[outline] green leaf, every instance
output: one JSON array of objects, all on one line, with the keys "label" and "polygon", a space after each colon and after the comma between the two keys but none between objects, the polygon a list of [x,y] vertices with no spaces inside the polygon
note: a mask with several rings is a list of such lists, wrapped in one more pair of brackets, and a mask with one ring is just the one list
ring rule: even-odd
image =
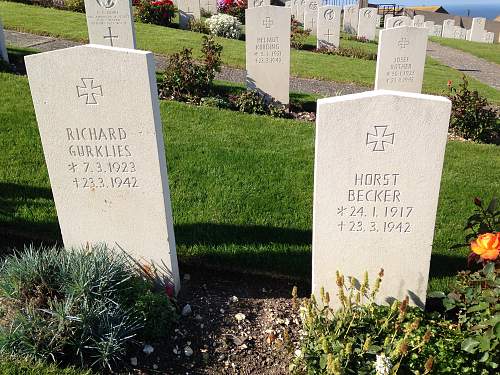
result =
[{"label": "green leaf", "polygon": [[486,210],[487,212],[492,214],[494,213],[496,208],[498,204],[497,198],[495,197],[493,197],[489,205]]},{"label": "green leaf", "polygon": [[484,274],[488,276],[494,272],[495,268],[495,263],[493,262],[488,262],[484,268],[483,270]]},{"label": "green leaf", "polygon": [[480,303],[471,307],[466,311],[469,312],[476,312],[484,310],[488,308],[489,308],[489,304],[486,302],[480,302]]},{"label": "green leaf", "polygon": [[481,352],[487,352],[490,348],[490,339],[487,337],[483,336],[479,338],[479,348]]},{"label": "green leaf", "polygon": [[489,353],[487,352],[485,352],[479,360],[479,362],[485,362],[487,361],[489,357]]},{"label": "green leaf", "polygon": [[494,332],[497,339],[500,339],[500,321],[496,323],[494,327]]},{"label": "green leaf", "polygon": [[435,291],[428,294],[428,297],[431,298],[437,298],[441,299],[446,297],[446,294],[443,292],[439,291]]},{"label": "green leaf", "polygon": [[324,353],[320,358],[320,367],[321,369],[325,369],[327,364],[327,357]]},{"label": "green leaf", "polygon": [[479,342],[477,342],[474,338],[470,338],[470,337],[464,340],[461,345],[461,349],[469,353],[473,354],[476,352],[478,345],[479,347]]}]

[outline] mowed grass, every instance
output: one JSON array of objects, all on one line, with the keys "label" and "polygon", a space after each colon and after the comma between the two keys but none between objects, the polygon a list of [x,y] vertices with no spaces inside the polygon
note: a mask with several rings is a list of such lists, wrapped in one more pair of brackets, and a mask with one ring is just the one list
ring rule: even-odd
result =
[{"label": "mowed grass", "polygon": [[[44,8],[16,3],[0,1],[0,10],[5,28],[21,31],[70,39],[83,42],[87,42],[87,28],[84,14],[48,8]],[[291,74],[298,77],[313,78],[341,82],[350,82],[369,87],[373,86],[376,62],[333,55],[326,55],[305,51],[291,50]],[[199,58],[201,41],[203,34],[167,27],[136,23],[136,29],[138,48],[166,55],[171,54],[185,48],[192,48],[195,56]],[[446,89],[447,80],[459,81],[461,73],[451,68],[445,66],[431,59],[427,59],[423,91],[429,93],[440,94]],[[226,65],[245,69],[245,41],[222,38],[216,38],[223,47],[222,61]],[[493,102],[500,103],[500,91],[471,78],[470,85]],[[372,50],[376,48],[376,44],[362,43],[343,39],[341,43],[346,46],[355,46]]]},{"label": "mowed grass", "polygon": [[[256,272],[268,272],[309,280],[311,270],[311,248],[314,128],[310,123],[244,114],[171,102],[162,102],[161,107],[177,243],[181,261],[201,262],[221,267]],[[26,77],[2,73],[0,77],[0,147],[2,151],[0,157],[0,248],[5,249],[31,242],[53,243],[60,240],[60,233]],[[432,257],[430,289],[445,289],[449,279],[456,271],[464,267],[467,250],[450,250],[451,246],[463,241],[463,224],[473,210],[472,200],[476,195],[487,199],[499,193],[500,157],[499,147],[449,141],[447,147]],[[332,275],[336,266],[332,264]]]},{"label": "mowed grass", "polygon": [[500,44],[496,43],[492,44],[475,42],[465,40],[461,40],[446,38],[436,37],[432,37],[431,40],[440,44],[446,46],[461,50],[463,51],[497,64],[500,64]]}]

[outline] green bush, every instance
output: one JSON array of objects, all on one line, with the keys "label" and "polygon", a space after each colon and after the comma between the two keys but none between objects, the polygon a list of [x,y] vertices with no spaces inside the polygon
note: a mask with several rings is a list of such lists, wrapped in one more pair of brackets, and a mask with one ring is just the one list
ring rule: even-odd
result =
[{"label": "green bush", "polygon": [[85,7],[84,0],[64,0],[64,7],[67,9],[72,11],[84,13],[85,11]]},{"label": "green bush", "polygon": [[500,115],[497,110],[490,106],[486,98],[480,96],[477,90],[471,91],[468,87],[468,81],[464,74],[458,88],[453,87],[452,82],[449,82],[449,92],[448,96],[452,103],[452,110],[450,122],[450,129],[463,138],[475,141],[500,144]]},{"label": "green bush", "polygon": [[151,316],[157,307],[148,304],[161,302],[170,322],[174,317],[173,310],[167,298],[153,297],[148,293],[154,286],[138,272],[136,267],[125,254],[112,252],[103,246],[97,246],[87,250],[41,249],[29,248],[6,258],[0,269],[0,297],[2,301],[0,315],[0,352],[19,355],[41,360],[47,360],[103,370],[112,370],[121,366],[124,361],[128,348],[135,342],[138,335],[145,336],[144,328],[158,323],[158,319],[167,319],[165,315]]},{"label": "green bush", "polygon": [[351,278],[347,284],[343,276],[337,273],[338,296],[340,308],[334,309],[329,306],[330,300],[328,293],[321,292],[321,302],[317,303],[314,297],[306,301],[300,310],[304,334],[301,343],[300,349],[290,367],[293,373],[304,374],[375,374],[379,375],[400,374],[426,374],[430,373],[445,374],[488,374],[494,369],[472,353],[462,350],[464,341],[469,333],[462,331],[460,324],[445,319],[437,313],[426,313],[418,308],[408,306],[408,299],[401,302],[395,300],[391,306],[377,305],[374,301],[379,289],[383,274],[381,272],[370,289],[367,274],[360,286]]},{"label": "green bush", "polygon": [[192,17],[189,21],[188,25],[188,29],[194,32],[196,32],[204,34],[210,34],[209,28],[207,27],[206,22],[204,19],[194,19]]},{"label": "green bush", "polygon": [[352,47],[342,47],[340,46],[335,48],[325,48],[325,47],[315,50],[320,53],[333,55],[337,55],[341,56],[367,60],[377,60],[377,53],[371,52],[360,48]]},{"label": "green bush", "polygon": [[292,48],[298,49],[302,49],[307,39],[310,34],[310,30],[304,30],[300,22],[297,20],[292,15],[291,24],[291,30],[290,43]]},{"label": "green bush", "polygon": [[275,117],[287,117],[288,114],[285,106],[277,102],[272,99],[268,99],[257,90],[247,90],[236,96],[232,97],[232,101],[236,109],[242,112],[254,114],[266,114]]}]

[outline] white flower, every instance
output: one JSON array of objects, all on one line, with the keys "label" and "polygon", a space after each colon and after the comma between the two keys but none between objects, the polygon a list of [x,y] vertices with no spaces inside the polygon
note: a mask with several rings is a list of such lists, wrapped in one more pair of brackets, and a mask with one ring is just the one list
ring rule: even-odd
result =
[{"label": "white flower", "polygon": [[375,365],[376,373],[378,375],[389,375],[392,365],[390,359],[386,357],[384,353],[381,354],[376,356],[376,361]]},{"label": "white flower", "polygon": [[209,29],[211,34],[228,38],[237,39],[241,36],[241,24],[236,17],[226,14],[221,13],[212,16],[206,20],[206,24]]}]

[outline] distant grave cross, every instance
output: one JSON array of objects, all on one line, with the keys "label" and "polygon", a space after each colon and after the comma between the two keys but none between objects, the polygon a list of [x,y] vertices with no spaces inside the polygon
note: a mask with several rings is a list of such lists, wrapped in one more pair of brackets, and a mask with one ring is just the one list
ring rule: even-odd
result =
[{"label": "distant grave cross", "polygon": [[335,34],[330,33],[330,31],[331,30],[327,29],[327,33],[324,34],[324,36],[327,36],[327,42],[330,43],[330,36],[334,36]]},{"label": "distant grave cross", "polygon": [[273,24],[274,23],[270,17],[266,17],[263,21],[262,23],[263,25],[264,26],[269,29]]},{"label": "distant grave cross", "polygon": [[114,47],[113,46],[113,38],[117,38],[118,40],[118,36],[114,35],[112,35],[111,27],[108,27],[108,35],[103,36],[104,39],[109,39],[110,41],[110,46]]},{"label": "distant grave cross", "polygon": [[311,27],[313,31],[314,29],[315,21],[315,17],[313,16],[311,19]]},{"label": "distant grave cross", "polygon": [[86,96],[86,105],[94,105],[98,104],[95,96],[103,96],[102,91],[102,85],[94,86],[94,78],[80,78],[84,86],[76,86],[77,90],[78,97]]},{"label": "distant grave cross", "polygon": [[398,42],[399,47],[403,49],[407,47],[409,44],[409,40],[406,38],[402,37]]},{"label": "distant grave cross", "polygon": [[366,145],[374,144],[373,151],[385,151],[385,143],[393,145],[394,141],[394,133],[386,134],[388,126],[374,126],[375,130],[375,134],[367,133],[366,141]]}]

